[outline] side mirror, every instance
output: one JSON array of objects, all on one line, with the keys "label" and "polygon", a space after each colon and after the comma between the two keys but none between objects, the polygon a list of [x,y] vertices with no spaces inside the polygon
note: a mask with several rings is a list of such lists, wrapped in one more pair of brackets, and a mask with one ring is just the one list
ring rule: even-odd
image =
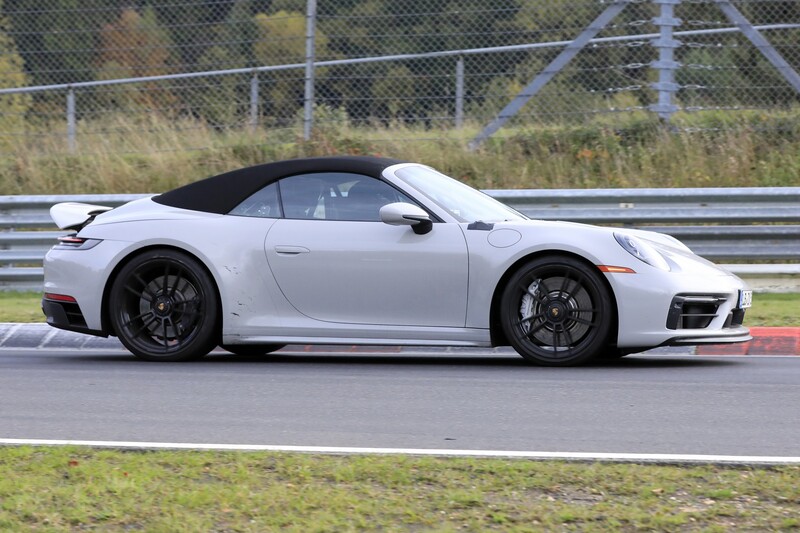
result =
[{"label": "side mirror", "polygon": [[382,222],[391,225],[407,225],[412,226],[413,231],[418,234],[425,234],[431,231],[433,225],[428,213],[416,205],[402,202],[397,202],[385,205],[380,208],[380,217]]}]

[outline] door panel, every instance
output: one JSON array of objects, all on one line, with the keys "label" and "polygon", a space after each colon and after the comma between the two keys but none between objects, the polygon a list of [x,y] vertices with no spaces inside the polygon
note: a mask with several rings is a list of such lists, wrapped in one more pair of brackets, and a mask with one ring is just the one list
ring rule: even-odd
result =
[{"label": "door panel", "polygon": [[434,224],[432,232],[419,236],[408,226],[390,226],[381,222],[280,219],[271,227],[265,242],[265,249],[270,268],[283,294],[298,311],[314,319],[333,322],[365,324],[464,327],[466,314],[468,274],[467,248],[462,230],[457,224]]}]

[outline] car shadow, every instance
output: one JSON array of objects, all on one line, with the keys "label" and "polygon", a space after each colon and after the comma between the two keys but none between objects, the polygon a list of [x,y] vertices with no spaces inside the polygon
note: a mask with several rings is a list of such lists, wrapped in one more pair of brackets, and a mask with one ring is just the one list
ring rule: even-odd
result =
[{"label": "car shadow", "polygon": [[718,356],[702,356],[659,354],[655,355],[633,354],[622,358],[597,361],[575,367],[549,367],[533,365],[518,355],[507,353],[494,354],[475,351],[471,353],[454,352],[450,353],[388,353],[379,351],[373,352],[363,350],[356,352],[339,351],[321,353],[296,350],[289,347],[271,354],[256,356],[241,356],[218,350],[196,361],[173,363],[164,362],[152,363],[139,360],[127,352],[59,353],[57,360],[118,363],[144,365],[152,364],[173,366],[194,365],[288,365],[329,365],[334,366],[353,365],[442,366],[523,368],[541,371],[553,370],[614,369],[634,370],[660,368],[697,368],[727,366],[741,364],[741,359],[725,358]]},{"label": "car shadow", "polygon": [[519,356],[497,355],[487,356],[439,355],[365,355],[341,354],[315,355],[309,354],[271,354],[266,356],[248,357],[225,355],[207,357],[198,362],[214,364],[223,364],[231,362],[246,364],[255,362],[277,364],[328,364],[332,365],[355,364],[420,366],[424,365],[435,366],[463,366],[514,367],[541,370],[601,368],[640,369],[687,367],[711,367],[737,364],[735,360],[666,356],[653,356],[649,357],[631,356],[611,361],[600,361],[573,367],[548,367],[531,364]]}]

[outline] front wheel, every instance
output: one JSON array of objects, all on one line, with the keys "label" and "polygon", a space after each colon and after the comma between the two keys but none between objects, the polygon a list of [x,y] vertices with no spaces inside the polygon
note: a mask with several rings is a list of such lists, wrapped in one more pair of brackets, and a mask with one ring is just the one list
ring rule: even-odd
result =
[{"label": "front wheel", "polygon": [[112,284],[109,300],[109,313],[113,328],[123,345],[137,357],[150,361],[183,361],[198,358],[207,354],[217,343],[218,304],[214,282],[209,274],[196,259],[180,251],[160,249],[145,252],[133,258],[122,268]]},{"label": "front wheel", "polygon": [[511,277],[503,292],[501,302],[501,324],[510,343],[522,357],[536,364],[548,366],[568,366],[580,364],[600,356],[607,347],[613,321],[610,293],[600,275],[595,269],[574,258],[563,256],[549,256],[535,259],[526,264]]}]

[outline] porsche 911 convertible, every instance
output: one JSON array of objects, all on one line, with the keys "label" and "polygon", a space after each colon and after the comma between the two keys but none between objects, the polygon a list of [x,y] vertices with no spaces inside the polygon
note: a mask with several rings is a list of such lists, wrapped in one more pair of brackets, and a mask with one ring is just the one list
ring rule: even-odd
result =
[{"label": "porsche 911 convertible", "polygon": [[697,256],[671,236],[639,230],[533,220],[482,193],[427,166],[409,162],[373,157],[330,157],[282,161],[235,170],[114,208],[77,203],[53,205],[50,215],[61,229],[74,230],[49,251],[44,262],[45,277],[43,309],[51,326],[93,335],[116,336],[137,358],[156,361],[184,361],[204,356],[218,345],[235,354],[266,354],[289,344],[341,344],[486,347],[510,345],[524,358],[539,365],[575,365],[601,358],[612,358],[664,345],[743,342],[751,339],[742,321],[753,294],[737,276]]}]

